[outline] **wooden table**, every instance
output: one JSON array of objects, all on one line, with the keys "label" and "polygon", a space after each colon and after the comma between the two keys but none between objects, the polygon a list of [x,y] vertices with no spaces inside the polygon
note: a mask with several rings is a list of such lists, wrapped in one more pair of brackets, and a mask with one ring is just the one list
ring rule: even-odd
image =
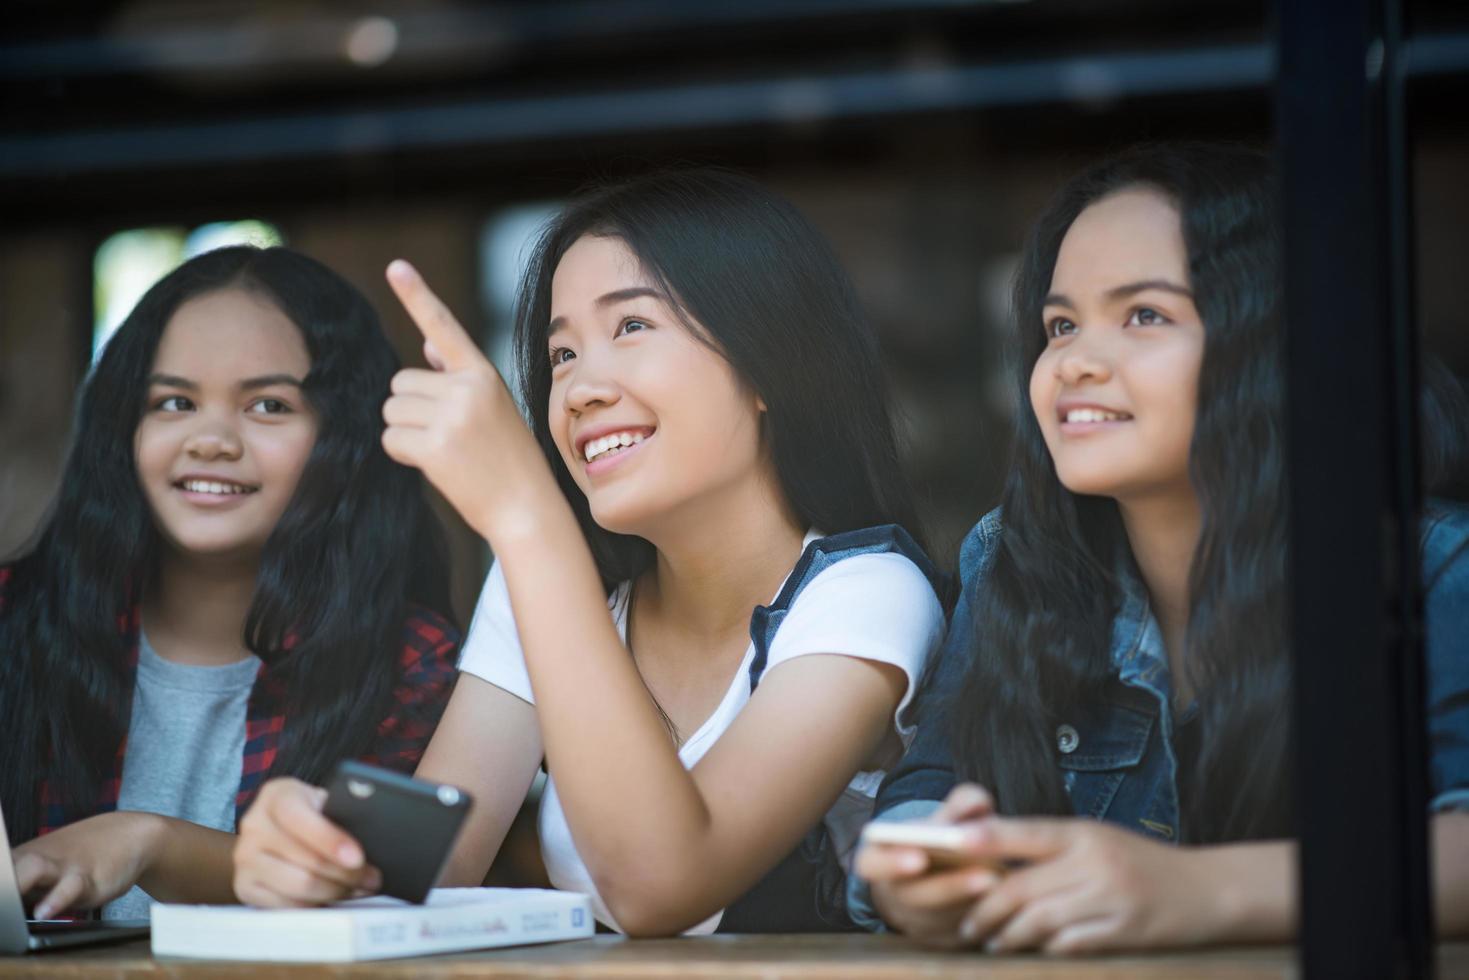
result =
[{"label": "wooden table", "polygon": [[[657,978],[661,979],[759,978],[763,980],[887,980],[948,977],[1017,980],[1064,978],[1095,980],[1159,980],[1188,977],[1240,980],[1247,978],[1290,978],[1296,975],[1294,950],[1290,947],[1244,948],[1164,955],[1133,955],[1070,960],[924,952],[895,936],[788,936],[723,936],[692,939],[634,940],[605,935],[578,942],[357,964],[275,964],[153,959],[146,941],[21,957],[0,957],[0,977],[77,978],[200,978],[204,980],[242,980],[249,977],[334,978],[345,976],[455,978]],[[1440,978],[1469,977],[1469,942],[1443,945],[1439,950]]]}]

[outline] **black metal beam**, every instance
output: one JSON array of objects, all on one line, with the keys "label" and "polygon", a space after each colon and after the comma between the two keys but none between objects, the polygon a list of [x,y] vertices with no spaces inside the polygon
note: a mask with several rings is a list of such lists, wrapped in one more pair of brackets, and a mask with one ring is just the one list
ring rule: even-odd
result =
[{"label": "black metal beam", "polygon": [[1432,975],[1427,844],[1427,787],[1418,537],[1417,348],[1413,319],[1406,83],[1398,0],[1280,0],[1276,124],[1284,200],[1290,513],[1292,532],[1292,639],[1295,651],[1296,759],[1300,837],[1302,967],[1305,977],[1416,977]]},{"label": "black metal beam", "polygon": [[1263,90],[1270,78],[1270,50],[1262,45],[1234,45],[1034,60],[1007,64],[966,65],[821,74],[806,72],[786,76],[518,98],[501,96],[388,108],[366,107],[332,112],[0,137],[0,179],[45,178],[215,163],[243,163],[466,146],[489,146],[546,140],[754,125],[777,125],[1070,102],[1100,108],[1129,97]]}]

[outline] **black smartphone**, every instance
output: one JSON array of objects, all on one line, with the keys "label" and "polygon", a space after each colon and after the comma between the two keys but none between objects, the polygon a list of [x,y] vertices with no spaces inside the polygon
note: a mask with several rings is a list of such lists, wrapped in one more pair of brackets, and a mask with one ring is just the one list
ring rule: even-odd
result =
[{"label": "black smartphone", "polygon": [[361,843],[367,862],[379,869],[382,875],[381,893],[421,904],[437,880],[473,802],[468,793],[453,786],[433,783],[354,761],[341,762],[328,786],[328,795],[322,813]]}]

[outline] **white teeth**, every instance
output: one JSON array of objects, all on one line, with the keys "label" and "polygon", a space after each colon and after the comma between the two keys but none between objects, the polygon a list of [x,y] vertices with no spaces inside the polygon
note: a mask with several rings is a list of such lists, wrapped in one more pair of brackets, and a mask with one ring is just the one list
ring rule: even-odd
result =
[{"label": "white teeth", "polygon": [[1064,420],[1069,423],[1091,423],[1123,420],[1131,417],[1124,414],[1098,409],[1081,408],[1068,410]]},{"label": "white teeth", "polygon": [[190,492],[215,494],[220,495],[237,495],[251,492],[249,488],[235,484],[228,484],[214,481],[194,480],[186,480],[181,483],[183,489]]},{"label": "white teeth", "polygon": [[584,447],[584,457],[588,463],[603,455],[642,442],[645,438],[641,432],[623,431],[588,441]]}]

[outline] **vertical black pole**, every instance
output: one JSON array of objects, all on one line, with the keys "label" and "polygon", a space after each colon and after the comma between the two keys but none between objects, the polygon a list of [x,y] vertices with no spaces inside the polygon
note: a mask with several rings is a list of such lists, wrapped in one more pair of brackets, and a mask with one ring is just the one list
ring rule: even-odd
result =
[{"label": "vertical black pole", "polygon": [[1296,763],[1301,850],[1301,946],[1304,977],[1429,977],[1432,968],[1427,843],[1427,780],[1418,541],[1417,349],[1412,308],[1411,201],[1399,0],[1280,0],[1276,119],[1284,208],[1293,645],[1295,654]]}]

